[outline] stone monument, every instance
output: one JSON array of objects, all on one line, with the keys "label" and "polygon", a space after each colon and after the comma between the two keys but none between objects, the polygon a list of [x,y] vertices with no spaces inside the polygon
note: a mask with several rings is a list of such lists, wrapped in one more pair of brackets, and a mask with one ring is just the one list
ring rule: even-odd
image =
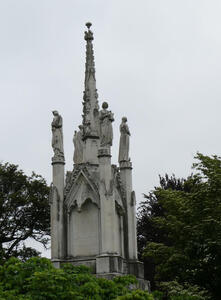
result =
[{"label": "stone monument", "polygon": [[68,171],[64,179],[64,160],[62,118],[57,111],[53,111],[54,117],[52,124],[52,146],[55,154],[52,159],[53,177],[50,196],[51,210],[51,258],[54,265],[58,267],[65,262],[69,262],[75,265],[83,264],[91,267],[96,276],[111,278],[117,275],[132,274],[137,277],[141,285],[146,286],[146,281],[143,280],[143,264],[137,260],[137,251],[135,193],[132,187],[132,164],[129,157],[129,145],[130,133],[126,117],[123,117],[120,127],[119,166],[111,165],[111,149],[113,137],[112,123],[115,115],[108,109],[108,102],[103,102],[102,109],[99,108],[96,84],[93,45],[93,34],[90,28],[92,23],[86,23],[88,29],[85,33],[86,47],[85,82],[83,100],[83,119],[78,131],[75,131],[73,140],[74,144],[74,164],[73,171]]}]

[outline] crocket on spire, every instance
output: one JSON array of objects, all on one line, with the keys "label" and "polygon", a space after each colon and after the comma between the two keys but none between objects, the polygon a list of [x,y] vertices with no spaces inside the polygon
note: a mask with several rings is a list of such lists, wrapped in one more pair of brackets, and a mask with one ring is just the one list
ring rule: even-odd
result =
[{"label": "crocket on spire", "polygon": [[93,45],[92,41],[94,40],[93,33],[90,29],[92,24],[89,22],[86,23],[87,29],[85,32],[84,38],[86,41],[86,52],[85,75],[85,87],[83,99],[83,116],[84,136],[85,140],[88,137],[99,137],[99,113],[98,96],[96,87],[95,68]]}]

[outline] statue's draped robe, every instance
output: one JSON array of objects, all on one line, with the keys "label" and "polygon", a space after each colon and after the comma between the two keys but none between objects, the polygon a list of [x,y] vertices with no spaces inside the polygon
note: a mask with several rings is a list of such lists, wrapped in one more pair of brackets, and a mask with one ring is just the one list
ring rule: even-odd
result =
[{"label": "statue's draped robe", "polygon": [[113,134],[112,121],[113,123],[113,115],[111,111],[106,111],[108,110],[104,109],[100,111],[100,133],[101,143],[101,147],[106,146],[112,146]]},{"label": "statue's draped robe", "polygon": [[79,164],[83,162],[83,147],[84,145],[82,139],[83,136],[82,131],[78,131],[74,136],[73,140],[74,144],[74,157],[73,159],[75,164]]},{"label": "statue's draped robe", "polygon": [[55,156],[64,156],[63,141],[62,123],[62,118],[60,115],[56,115],[53,120],[51,126],[52,124],[52,145],[54,152]]},{"label": "statue's draped robe", "polygon": [[124,122],[122,122],[120,126],[120,131],[121,135],[120,138],[119,155],[118,161],[128,161],[129,159],[129,143],[130,133],[128,125]]}]

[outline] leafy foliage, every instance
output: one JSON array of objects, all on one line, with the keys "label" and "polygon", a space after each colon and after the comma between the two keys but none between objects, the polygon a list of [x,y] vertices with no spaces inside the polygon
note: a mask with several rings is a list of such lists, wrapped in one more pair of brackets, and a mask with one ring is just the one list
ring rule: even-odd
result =
[{"label": "leafy foliage", "polygon": [[190,285],[187,283],[182,284],[184,285],[179,284],[175,279],[175,281],[165,282],[161,283],[161,287],[163,291],[165,291],[166,296],[172,300],[203,300],[208,299],[207,292],[201,288],[200,288],[196,285]]},{"label": "leafy foliage", "polygon": [[90,269],[84,266],[73,266],[70,264],[63,265],[61,269],[54,268],[49,259],[36,257],[34,257],[22,263],[18,258],[11,258],[2,266],[0,266],[0,299],[14,300],[20,299],[31,300],[72,300],[72,299],[76,300],[93,299],[93,300],[130,299],[153,300],[152,296],[146,292],[139,290],[130,291],[129,286],[137,282],[134,276],[117,277],[112,280],[108,280],[103,278],[97,278],[90,273]]},{"label": "leafy foliage", "polygon": [[48,198],[49,189],[44,179],[40,176],[33,173],[31,177],[26,176],[16,165],[5,163],[7,164],[0,164],[0,259],[3,260],[7,259],[12,256],[20,257],[20,258],[25,259],[39,254],[39,252],[29,247],[25,247],[24,242],[27,238],[32,238],[46,246],[48,242],[46,235],[49,235],[50,217]]},{"label": "leafy foliage", "polygon": [[[146,200],[142,202],[139,208],[137,222],[137,231],[138,247],[138,251],[139,259],[144,261],[145,278],[151,281],[151,286],[153,289],[156,287],[154,278],[156,265],[152,257],[147,258],[142,255],[148,243],[152,247],[157,243],[164,245],[171,245],[171,241],[169,240],[167,231],[162,227],[159,228],[154,222],[155,218],[159,217],[163,218],[166,212],[165,206],[162,206],[159,200],[159,195],[158,191],[165,190],[171,190],[186,191],[189,189],[188,185],[184,179],[177,179],[173,174],[170,178],[166,173],[165,177],[159,176],[160,182],[160,186],[153,191],[148,194],[149,195],[143,194]],[[161,251],[162,253],[162,246]]]},{"label": "leafy foliage", "polygon": [[[162,282],[174,281],[176,278],[178,282],[183,284],[187,281],[189,285],[197,285],[208,290],[214,299],[219,299],[221,280],[221,174],[221,158],[216,156],[210,157],[198,153],[196,157],[198,161],[192,166],[195,170],[195,174],[190,176],[186,180],[166,177],[164,179],[160,178],[160,187],[155,188],[150,194],[145,196],[147,200],[141,205],[138,223],[138,235],[140,251],[143,255],[145,261],[150,262],[153,266],[154,281]],[[150,227],[145,234],[143,233],[148,224]]]},{"label": "leafy foliage", "polygon": [[136,290],[126,294],[127,295],[117,297],[116,299],[119,300],[154,300],[153,295],[148,294],[145,292],[140,290]]}]

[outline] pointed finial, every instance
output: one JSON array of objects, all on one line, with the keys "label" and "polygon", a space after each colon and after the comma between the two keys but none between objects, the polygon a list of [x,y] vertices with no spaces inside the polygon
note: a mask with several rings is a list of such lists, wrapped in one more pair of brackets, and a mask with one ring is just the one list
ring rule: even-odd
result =
[{"label": "pointed finial", "polygon": [[87,21],[86,26],[88,29],[88,31],[85,31],[85,37],[84,37],[86,41],[92,41],[93,39],[93,33],[90,29],[90,28],[92,25],[92,23],[88,22]]},{"label": "pointed finial", "polygon": [[90,28],[92,25],[92,23],[90,22],[88,22],[85,24],[88,29],[90,29]]}]

